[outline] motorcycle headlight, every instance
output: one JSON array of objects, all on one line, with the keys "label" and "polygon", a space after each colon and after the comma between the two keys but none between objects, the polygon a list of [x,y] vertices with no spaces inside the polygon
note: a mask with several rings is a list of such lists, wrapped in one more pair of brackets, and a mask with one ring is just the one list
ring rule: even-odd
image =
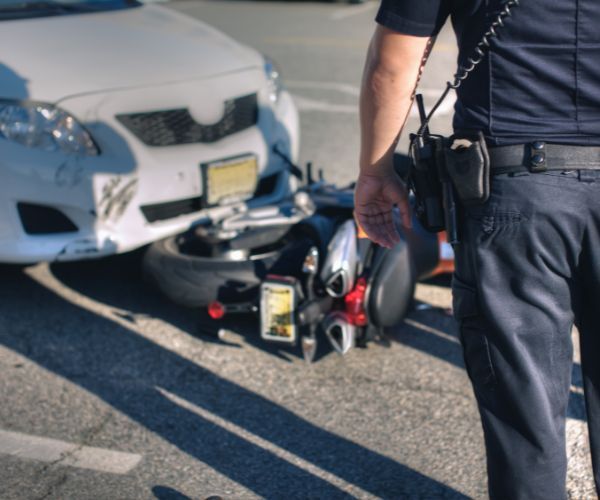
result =
[{"label": "motorcycle headlight", "polygon": [[278,102],[281,93],[283,89],[283,85],[280,71],[274,61],[265,56],[264,70],[267,77],[269,97],[269,100],[274,104]]},{"label": "motorcycle headlight", "polygon": [[76,119],[68,113],[53,105],[26,101],[10,101],[2,100],[0,104],[0,137],[14,141],[24,146],[52,152],[59,151],[69,154],[77,154],[91,156],[99,155],[99,150],[90,135]]}]

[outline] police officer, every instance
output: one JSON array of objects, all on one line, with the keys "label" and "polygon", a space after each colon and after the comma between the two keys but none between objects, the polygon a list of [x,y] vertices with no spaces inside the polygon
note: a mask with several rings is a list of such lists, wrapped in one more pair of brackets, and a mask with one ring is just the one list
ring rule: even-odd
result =
[{"label": "police officer", "polygon": [[[579,327],[584,387],[596,488],[600,485],[600,167],[600,29],[600,2],[596,0],[522,0],[492,37],[484,58],[458,89],[453,128],[460,134],[484,133],[491,164],[491,193],[485,203],[465,207],[460,218],[461,243],[456,246],[456,271],[453,281],[453,298],[467,369],[477,399],[486,443],[489,493],[495,499],[553,499],[566,497],[565,421],[571,381],[572,348],[571,330],[574,323]],[[430,45],[447,18],[451,17],[459,48],[459,63],[468,65],[468,57],[507,0],[383,0],[376,19],[378,24],[368,50],[360,100],[361,138],[360,171],[355,191],[356,218],[371,239],[388,248],[399,240],[392,218],[392,206],[399,205],[405,226],[410,224],[406,188],[392,171],[392,155],[410,107],[416,84]]]}]

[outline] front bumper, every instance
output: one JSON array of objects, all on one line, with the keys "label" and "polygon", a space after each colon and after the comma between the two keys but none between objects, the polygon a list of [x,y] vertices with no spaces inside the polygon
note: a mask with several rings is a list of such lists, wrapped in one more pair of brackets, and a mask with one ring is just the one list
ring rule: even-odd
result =
[{"label": "front bumper", "polygon": [[[284,152],[295,162],[298,156],[298,114],[289,94],[285,91],[275,107],[268,104],[262,71],[254,70],[208,82],[188,82],[149,88],[126,90],[68,98],[58,104],[78,118],[91,133],[101,150],[98,157],[76,157],[34,150],[0,139],[0,170],[3,180],[0,186],[0,206],[4,215],[0,220],[0,262],[21,263],[92,258],[125,252],[188,229],[193,224],[215,217],[224,208],[202,209],[199,201],[203,193],[200,164],[243,154],[253,154],[258,158],[259,177],[264,180],[261,190],[248,204],[252,206],[272,203],[288,195],[293,183],[285,161],[272,151],[274,147]],[[115,119],[116,114],[149,109],[171,109],[184,106],[204,120],[218,120],[219,107],[209,103],[221,103],[231,96],[245,95],[257,91],[259,106],[258,124],[252,127],[210,144],[189,144],[165,147],[148,147]],[[57,212],[73,223],[75,230],[48,233],[33,231],[24,218],[23,207],[39,207],[31,213],[42,213],[44,208]]]}]

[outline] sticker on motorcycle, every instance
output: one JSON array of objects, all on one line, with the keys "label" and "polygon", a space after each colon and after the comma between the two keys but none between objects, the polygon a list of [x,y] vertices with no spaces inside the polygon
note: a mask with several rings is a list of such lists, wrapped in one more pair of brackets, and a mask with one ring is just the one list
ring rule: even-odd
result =
[{"label": "sticker on motorcycle", "polygon": [[261,326],[261,337],[266,340],[292,343],[296,343],[297,329],[294,319],[294,312],[296,301],[296,291],[293,284],[267,280],[261,284],[260,306]]}]

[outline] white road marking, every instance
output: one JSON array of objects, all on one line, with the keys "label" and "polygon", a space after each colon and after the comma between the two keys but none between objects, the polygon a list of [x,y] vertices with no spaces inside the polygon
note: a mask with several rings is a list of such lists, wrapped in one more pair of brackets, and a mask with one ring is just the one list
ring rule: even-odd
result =
[{"label": "white road marking", "polygon": [[0,453],[20,458],[69,466],[116,474],[126,474],[138,465],[141,460],[141,455],[85,446],[54,439],[29,435],[10,431],[0,430]]},{"label": "white road marking", "polygon": [[369,2],[362,5],[350,6],[335,11],[330,15],[331,19],[337,21],[350,17],[364,13],[374,9],[378,4],[377,2]]},{"label": "white road marking", "polygon": [[179,397],[160,387],[155,388],[167,398],[176,404],[192,412],[248,442],[269,452],[281,459],[313,475],[323,479],[338,488],[342,490],[346,491],[359,498],[373,498],[373,495],[353,484],[348,482],[329,472],[303,459],[265,439],[188,401]]},{"label": "white road marking", "polygon": [[[314,111],[337,114],[358,114],[358,105],[338,104],[332,103],[326,100],[306,97],[294,93],[293,98],[300,112],[314,112]],[[330,82],[308,81],[293,80],[287,82],[287,86],[292,89],[325,90],[331,90],[358,98],[361,90],[356,86],[339,82]],[[455,94],[451,93],[445,99],[436,112],[435,117],[452,115],[456,98]],[[426,104],[429,110],[441,95],[444,90],[436,89],[419,89],[418,92],[422,93],[427,100]],[[409,117],[418,118],[418,112],[415,106],[412,106]]]},{"label": "white road marking", "polygon": [[578,394],[582,396],[584,395],[584,391],[583,387],[579,387],[574,385],[571,385],[571,392]]},{"label": "white road marking", "polygon": [[407,324],[415,328],[422,330],[440,337],[453,343],[459,343],[459,340],[455,337],[443,331],[430,326],[425,324],[409,318],[405,318],[404,321]]},{"label": "white road marking", "polygon": [[327,37],[303,36],[295,36],[291,37],[267,37],[262,40],[265,43],[279,46],[284,45],[300,46],[309,47],[327,47],[345,49],[359,49],[363,53],[366,49],[366,45],[364,41],[351,38]]},{"label": "white road marking", "polygon": [[303,112],[310,111],[318,111],[332,113],[343,113],[358,114],[358,106],[354,105],[343,105],[333,104],[326,101],[318,100],[296,95],[293,96],[293,97],[299,111]]},{"label": "white road marking", "polygon": [[359,97],[360,92],[359,87],[354,85],[344,83],[336,82],[310,81],[289,80],[285,81],[286,86],[292,88],[326,90],[333,90],[353,96]]}]

